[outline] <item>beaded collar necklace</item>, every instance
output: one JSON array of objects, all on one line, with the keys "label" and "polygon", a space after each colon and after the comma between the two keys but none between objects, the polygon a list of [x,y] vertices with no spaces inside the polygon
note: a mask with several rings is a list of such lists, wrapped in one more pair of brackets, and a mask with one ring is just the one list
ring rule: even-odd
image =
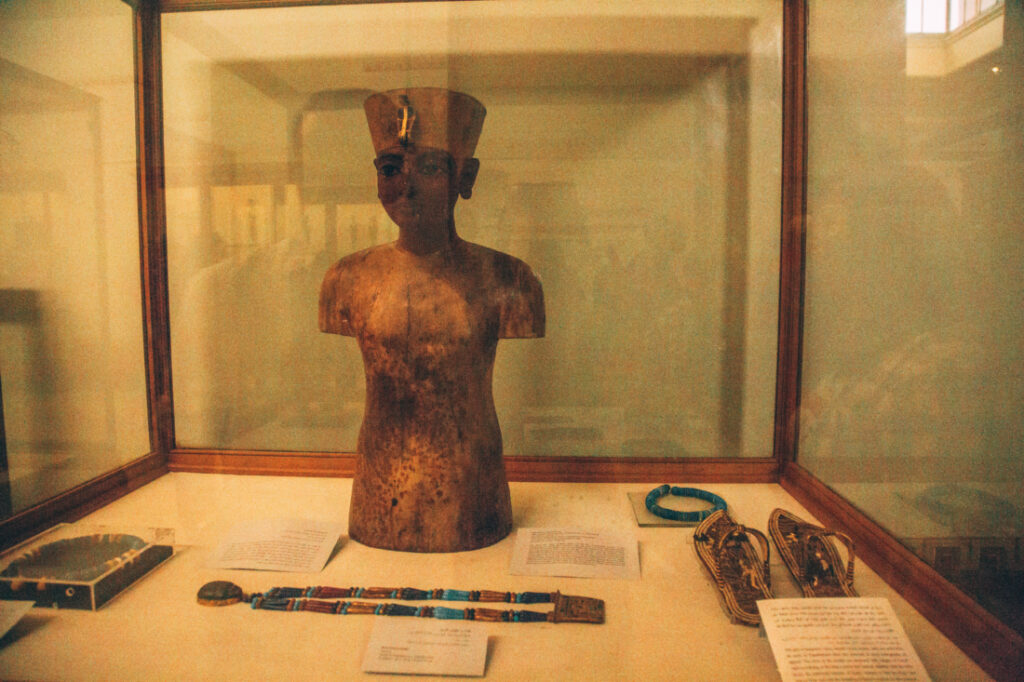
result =
[{"label": "beaded collar necklace", "polygon": [[[562,594],[558,592],[502,592],[483,590],[464,591],[443,589],[423,590],[412,588],[353,587],[345,588],[317,586],[303,588],[275,587],[263,593],[245,594],[239,586],[226,581],[215,581],[202,586],[196,599],[202,605],[221,606],[246,601],[255,609],[282,611],[308,611],[338,615],[365,614],[495,622],[571,622],[600,624],[604,622],[604,602],[600,599]],[[430,600],[529,604],[554,603],[554,609],[548,612],[483,608],[456,609],[438,606],[416,606],[391,603],[348,601],[349,599],[423,601]]]},{"label": "beaded collar necklace", "polygon": [[[670,486],[665,484],[654,489],[646,496],[645,503],[647,509],[653,514],[666,519],[691,523],[699,523],[716,511],[727,509],[727,504],[722,498],[710,492],[701,489]],[[696,498],[711,502],[714,506],[708,509],[698,511],[686,512],[669,509],[659,506],[658,501],[667,494],[675,496]]]}]

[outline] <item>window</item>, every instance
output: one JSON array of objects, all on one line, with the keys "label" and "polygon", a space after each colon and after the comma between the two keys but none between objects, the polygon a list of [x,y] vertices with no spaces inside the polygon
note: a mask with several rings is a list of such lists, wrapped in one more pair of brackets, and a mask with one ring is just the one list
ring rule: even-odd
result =
[{"label": "window", "polygon": [[951,33],[977,19],[982,15],[997,6],[1003,4],[1003,0],[906,0],[906,32],[914,34],[922,33],[929,34]]}]

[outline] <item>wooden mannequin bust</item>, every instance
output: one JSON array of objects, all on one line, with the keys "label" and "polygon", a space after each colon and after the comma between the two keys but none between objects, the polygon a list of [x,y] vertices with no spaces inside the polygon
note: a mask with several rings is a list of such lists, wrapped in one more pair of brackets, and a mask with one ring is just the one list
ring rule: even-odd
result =
[{"label": "wooden mannequin bust", "polygon": [[320,292],[319,321],[320,331],[355,337],[362,353],[366,378],[366,407],[360,432],[349,519],[349,537],[370,546],[404,551],[445,552],[475,549],[502,540],[512,529],[511,501],[502,458],[502,440],[492,395],[491,381],[498,338],[543,337],[545,320],[542,287],[529,266],[512,256],[461,240],[455,230],[454,207],[459,197],[469,200],[480,165],[473,156],[486,109],[469,95],[434,88],[411,88],[372,95],[364,104],[375,150],[379,200],[400,231],[396,242],[373,247],[342,258],[326,272]]}]

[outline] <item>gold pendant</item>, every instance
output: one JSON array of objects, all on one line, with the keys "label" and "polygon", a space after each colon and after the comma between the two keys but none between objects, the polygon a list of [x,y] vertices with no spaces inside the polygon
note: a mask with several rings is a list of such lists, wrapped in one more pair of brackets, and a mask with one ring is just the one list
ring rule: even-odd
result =
[{"label": "gold pendant", "polygon": [[556,593],[555,607],[550,616],[550,620],[555,623],[566,622],[588,623],[601,624],[605,619],[604,601],[600,599]]}]

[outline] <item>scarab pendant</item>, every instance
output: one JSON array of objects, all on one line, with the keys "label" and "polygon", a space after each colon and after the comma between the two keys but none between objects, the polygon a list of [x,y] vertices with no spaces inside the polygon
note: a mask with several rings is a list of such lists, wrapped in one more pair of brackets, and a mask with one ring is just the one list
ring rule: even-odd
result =
[{"label": "scarab pendant", "polygon": [[215,581],[204,584],[199,590],[197,596],[197,600],[199,604],[210,606],[221,606],[233,604],[245,600],[245,595],[240,587],[228,581]]}]

